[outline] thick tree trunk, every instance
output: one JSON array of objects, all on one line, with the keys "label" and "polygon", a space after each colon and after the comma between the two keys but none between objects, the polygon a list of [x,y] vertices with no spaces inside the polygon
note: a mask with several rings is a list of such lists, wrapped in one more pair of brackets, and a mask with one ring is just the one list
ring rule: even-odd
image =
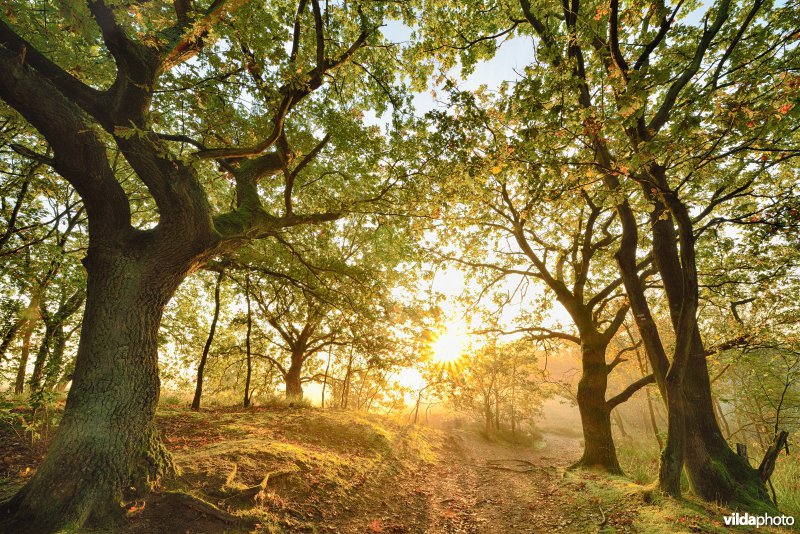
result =
[{"label": "thick tree trunk", "polygon": [[157,355],[158,330],[164,307],[190,269],[189,264],[169,269],[162,258],[135,258],[123,251],[91,250],[87,259],[88,283],[86,307],[72,385],[61,422],[45,460],[30,481],[5,507],[15,513],[20,525],[38,532],[48,532],[79,527],[89,518],[104,521],[121,513],[124,489],[148,490],[151,483],[172,469],[171,459],[159,441],[154,421],[159,394]]},{"label": "thick tree trunk", "polygon": [[597,346],[584,342],[582,346],[582,375],[578,385],[578,392],[577,397],[584,437],[584,453],[574,467],[598,468],[617,475],[622,473],[617,457],[611,429],[611,411],[606,401],[607,378],[608,374],[605,359],[605,346]]},{"label": "thick tree trunk", "polygon": [[196,382],[196,387],[194,397],[190,408],[195,411],[199,410],[202,396],[204,371],[209,353],[213,342],[218,321],[220,308],[220,297],[221,283],[224,276],[224,272],[220,271],[217,277],[214,292],[214,310],[209,332],[201,357],[198,367]]},{"label": "thick tree trunk", "polygon": [[[686,428],[687,432],[685,465],[690,485],[694,493],[703,499],[709,501],[744,505],[757,508],[772,508],[768,492],[756,471],[732,450],[724,438],[714,414],[710,380],[706,358],[706,353],[696,321],[692,330],[684,384]],[[671,218],[652,224],[654,260],[663,280],[673,323],[677,327],[683,298],[682,291],[683,279],[678,252],[677,236]]]},{"label": "thick tree trunk", "polygon": [[285,391],[286,399],[292,402],[303,401],[303,393],[301,379],[302,366],[303,362],[303,357],[302,353],[293,353],[291,357],[291,363],[284,378],[285,378]]},{"label": "thick tree trunk", "polygon": [[659,470],[659,487],[662,492],[676,498],[681,498],[680,478],[686,453],[686,439],[685,402],[683,394],[682,378],[676,374],[672,374],[672,370],[667,376],[667,433],[666,442],[661,454]]}]

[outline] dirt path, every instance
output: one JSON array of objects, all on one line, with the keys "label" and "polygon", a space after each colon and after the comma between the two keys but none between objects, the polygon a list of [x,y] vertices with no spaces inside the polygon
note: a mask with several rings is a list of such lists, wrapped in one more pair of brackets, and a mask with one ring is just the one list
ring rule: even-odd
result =
[{"label": "dirt path", "polygon": [[336,532],[433,533],[514,533],[585,532],[595,530],[598,519],[589,512],[578,513],[570,508],[572,488],[565,486],[562,479],[563,469],[580,454],[579,442],[574,439],[548,435],[543,449],[490,442],[471,432],[451,431],[437,462],[416,474],[409,480],[397,481],[372,499],[367,499],[361,509],[366,517],[354,510],[350,520],[333,528]]}]

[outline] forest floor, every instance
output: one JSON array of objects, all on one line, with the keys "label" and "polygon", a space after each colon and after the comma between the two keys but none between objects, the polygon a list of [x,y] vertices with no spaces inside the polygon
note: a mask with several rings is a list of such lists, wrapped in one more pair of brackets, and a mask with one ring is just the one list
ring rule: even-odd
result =
[{"label": "forest floor", "polygon": [[[645,500],[643,488],[624,478],[565,469],[581,455],[579,439],[546,434],[535,447],[488,440],[470,429],[435,429],[402,424],[388,418],[345,411],[288,408],[216,409],[196,413],[179,408],[164,408],[158,415],[164,440],[182,473],[144,501],[131,503],[127,520],[112,531],[129,534],[217,533],[230,532],[406,533],[693,532],[725,532],[722,522],[723,509],[689,500],[679,503],[667,499]],[[0,499],[32,474],[44,450],[27,447],[18,435],[0,428]]]}]

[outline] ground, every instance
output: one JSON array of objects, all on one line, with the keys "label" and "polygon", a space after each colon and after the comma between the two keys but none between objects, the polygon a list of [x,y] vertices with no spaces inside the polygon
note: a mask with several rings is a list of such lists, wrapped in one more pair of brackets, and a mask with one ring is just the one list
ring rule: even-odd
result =
[{"label": "ground", "polygon": [[[723,532],[722,517],[728,511],[689,500],[681,503],[665,499],[647,499],[645,489],[621,477],[609,478],[598,473],[566,469],[580,454],[579,438],[545,434],[534,445],[518,445],[487,439],[469,428],[432,428],[405,424],[386,417],[349,412],[299,408],[217,409],[198,413],[171,407],[159,411],[159,424],[167,447],[171,450],[182,473],[144,501],[129,503],[126,521],[113,530],[124,534],[248,532],[387,533],[690,532]],[[45,447],[28,447],[24,435],[0,428],[0,495],[8,494],[35,470]]]}]

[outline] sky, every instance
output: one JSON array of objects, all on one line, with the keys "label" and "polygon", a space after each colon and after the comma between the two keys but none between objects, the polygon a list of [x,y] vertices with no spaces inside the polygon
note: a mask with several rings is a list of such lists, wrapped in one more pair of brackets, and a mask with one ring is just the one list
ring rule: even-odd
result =
[{"label": "sky", "polygon": [[[450,77],[459,80],[459,87],[464,90],[475,90],[484,85],[490,90],[496,90],[503,82],[519,80],[525,67],[534,60],[534,51],[532,38],[527,35],[503,40],[496,53],[490,60],[479,62],[468,76],[464,77],[459,68],[455,68],[448,73]],[[446,300],[440,304],[447,322],[451,324],[451,328],[465,323],[464,317],[466,311],[456,302],[469,283],[464,272],[454,267],[441,266],[437,269],[432,283],[420,289],[421,295],[431,290],[445,296]],[[416,93],[413,98],[414,113],[418,116],[422,116],[429,111],[446,104],[436,101],[432,93],[435,88],[433,80],[427,91]],[[407,42],[410,38],[411,28],[397,21],[391,21],[381,28],[387,40],[397,43]],[[521,308],[527,305],[538,294],[532,290],[528,297],[505,308],[500,321],[508,327],[512,325]],[[388,112],[381,117],[367,115],[364,121],[384,127],[392,119]],[[513,292],[519,281],[519,278],[509,279],[498,286],[504,291]],[[569,316],[560,309],[554,314],[553,321],[570,324]],[[478,328],[482,325],[472,325],[472,328]]]}]

